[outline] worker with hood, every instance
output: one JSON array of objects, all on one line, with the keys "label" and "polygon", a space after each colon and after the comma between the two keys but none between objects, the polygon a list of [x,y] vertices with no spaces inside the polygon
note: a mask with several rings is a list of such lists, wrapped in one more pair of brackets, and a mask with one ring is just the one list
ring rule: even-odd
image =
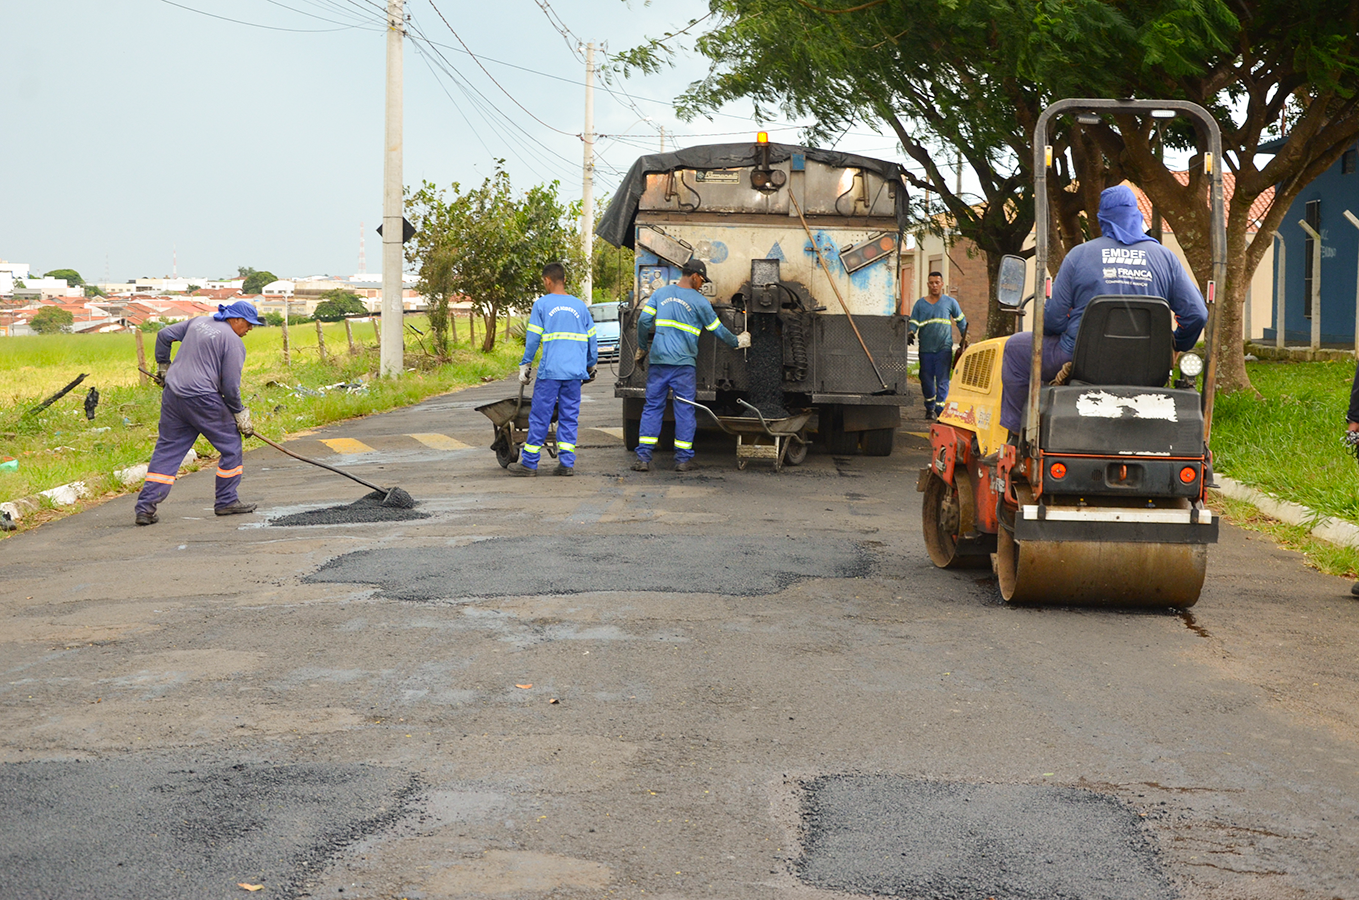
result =
[{"label": "worker with hood", "polygon": [[[658,442],[668,394],[691,401],[696,400],[696,362],[700,335],[707,330],[732,348],[749,348],[751,339],[748,331],[736,336],[723,326],[700,289],[706,280],[706,263],[693,257],[682,266],[678,285],[667,285],[655,291],[646,301],[638,321],[636,362],[640,364],[649,357],[646,397],[639,428],[638,458],[631,467],[634,471],[649,472],[653,451]],[[674,403],[675,439],[675,471],[690,471],[696,423],[694,408],[684,403]]]},{"label": "worker with hood", "polygon": [[[157,381],[163,388],[157,441],[146,478],[135,507],[135,524],[148,526],[158,522],[157,505],[167,497],[185,456],[201,434],[220,452],[216,476],[214,511],[220,516],[253,512],[257,505],[240,502],[237,489],[243,473],[243,437],[253,434],[250,412],[241,399],[240,384],[246,352],[242,338],[254,326],[262,324],[252,302],[241,300],[220,307],[214,315],[187,319],[163,328],[157,335],[155,354],[158,370]],[[171,364],[171,346],[178,341],[182,345]]]},{"label": "worker with hood", "polygon": [[[1174,254],[1144,232],[1144,222],[1133,191],[1123,184],[1102,191],[1097,215],[1102,235],[1076,246],[1067,254],[1053,283],[1051,296],[1044,305],[1042,360],[1042,380],[1049,383],[1073,357],[1076,338],[1085,307],[1093,298],[1105,295],[1151,296],[1166,299],[1177,320],[1173,343],[1177,354],[1193,348],[1207,320],[1207,310],[1199,289]],[[1002,371],[1003,390],[1001,424],[1010,432],[1012,443],[1021,429],[1030,380],[1033,332],[1021,332],[1010,337],[1005,344]]]}]

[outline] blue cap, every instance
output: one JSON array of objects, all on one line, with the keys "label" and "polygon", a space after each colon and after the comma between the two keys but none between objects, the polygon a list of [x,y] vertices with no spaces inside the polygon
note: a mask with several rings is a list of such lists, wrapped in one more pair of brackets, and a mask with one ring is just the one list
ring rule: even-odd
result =
[{"label": "blue cap", "polygon": [[219,305],[219,311],[212,316],[215,320],[222,321],[232,318],[238,318],[243,319],[252,325],[261,325],[265,324],[259,319],[256,308],[250,301],[240,300],[229,304]]}]

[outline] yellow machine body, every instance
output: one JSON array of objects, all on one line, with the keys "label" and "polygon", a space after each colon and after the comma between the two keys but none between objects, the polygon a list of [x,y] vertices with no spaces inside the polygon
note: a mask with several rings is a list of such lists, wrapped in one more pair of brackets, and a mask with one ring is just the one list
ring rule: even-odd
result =
[{"label": "yellow machine body", "polygon": [[938,418],[940,423],[971,431],[976,434],[981,455],[985,456],[993,452],[1005,442],[1006,430],[1000,425],[1002,393],[1001,374],[1005,337],[982,341],[968,347],[963,353],[952,374],[944,407]]}]

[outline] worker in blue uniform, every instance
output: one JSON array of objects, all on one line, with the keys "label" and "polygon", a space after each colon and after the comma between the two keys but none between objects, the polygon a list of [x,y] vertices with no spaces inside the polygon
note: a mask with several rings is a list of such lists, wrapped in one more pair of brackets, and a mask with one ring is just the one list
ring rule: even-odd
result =
[{"label": "worker in blue uniform", "polygon": [[[157,507],[168,495],[184,458],[201,434],[220,452],[216,477],[214,512],[220,516],[251,513],[257,505],[240,502],[237,489],[243,473],[243,437],[253,434],[250,412],[241,399],[240,382],[246,353],[242,338],[254,326],[262,324],[252,302],[241,300],[220,307],[215,315],[187,319],[164,328],[158,333],[155,348],[158,381],[163,389],[157,440],[146,478],[135,507],[135,524],[145,526],[158,522]],[[182,345],[171,364],[172,344],[178,342]]]},{"label": "worker in blue uniform", "polygon": [[954,297],[943,294],[943,275],[938,271],[929,273],[927,280],[928,295],[917,300],[912,309],[908,323],[907,343],[917,342],[919,358],[919,373],[927,421],[935,419],[942,411],[949,387],[953,349],[953,326],[956,322],[965,345],[968,323],[959,303]]},{"label": "worker in blue uniform", "polygon": [[[1177,353],[1193,348],[1207,320],[1206,306],[1198,288],[1174,254],[1144,232],[1144,222],[1133,191],[1123,184],[1102,191],[1097,217],[1103,235],[1076,246],[1067,254],[1053,283],[1051,296],[1044,305],[1042,356],[1042,380],[1049,383],[1073,357],[1076,338],[1086,305],[1097,296],[1110,295],[1152,296],[1166,299],[1177,320],[1173,343]],[[1006,341],[1003,358],[1001,424],[1015,436],[1020,431],[1030,383],[1033,332],[1019,332]]]},{"label": "worker in blue uniform", "polygon": [[542,279],[546,294],[534,302],[526,330],[525,351],[520,364],[520,383],[530,383],[532,360],[541,345],[542,354],[531,406],[528,434],[519,460],[506,468],[509,473],[519,476],[536,476],[542,448],[547,436],[555,408],[558,420],[557,433],[558,462],[554,474],[572,477],[576,460],[576,442],[582,383],[594,380],[598,354],[596,330],[588,305],[566,291],[564,266],[554,262],[543,266]]},{"label": "worker in blue uniform", "polygon": [[[750,333],[735,335],[723,326],[700,289],[706,280],[706,264],[694,257],[682,266],[678,285],[667,285],[655,291],[648,299],[638,320],[636,362],[649,358],[646,397],[639,429],[638,460],[631,466],[634,471],[649,472],[654,449],[659,439],[668,394],[673,391],[675,397],[694,401],[696,397],[696,362],[700,335],[707,330],[732,348],[749,348]],[[694,408],[682,402],[672,405],[675,424],[675,471],[684,472],[691,470],[696,422]],[[649,336],[654,326],[654,340]]]}]

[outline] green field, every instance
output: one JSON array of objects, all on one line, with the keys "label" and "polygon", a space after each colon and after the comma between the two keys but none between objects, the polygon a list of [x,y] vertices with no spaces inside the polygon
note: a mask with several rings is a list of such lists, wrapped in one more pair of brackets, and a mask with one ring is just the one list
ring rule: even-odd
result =
[{"label": "green field", "polygon": [[[0,457],[15,457],[17,471],[0,470],[0,501],[17,499],[73,481],[85,481],[96,497],[127,491],[112,474],[116,470],[147,462],[154,446],[160,399],[160,388],[140,385],[134,339],[132,334],[35,336],[0,339]],[[329,360],[320,361],[314,325],[290,327],[292,366],[283,366],[281,328],[257,328],[245,337],[247,356],[241,390],[259,431],[275,440],[316,426],[414,403],[432,395],[503,376],[513,371],[523,350],[522,342],[501,339],[490,355],[469,348],[465,336],[448,364],[432,366],[408,328],[406,344],[406,373],[399,379],[377,378],[378,354],[371,324],[355,325],[356,354],[350,355],[343,322],[323,326]],[[80,386],[39,414],[27,411],[83,373],[90,375]],[[93,422],[86,418],[83,401],[90,386],[99,390],[100,400]],[[363,390],[352,394],[341,389],[309,394],[338,383],[363,384]],[[154,335],[145,335],[149,368],[154,369]],[[195,449],[203,456],[216,456],[210,445],[201,440]],[[426,331],[424,319],[407,321]],[[263,445],[247,438],[246,448]]]}]

